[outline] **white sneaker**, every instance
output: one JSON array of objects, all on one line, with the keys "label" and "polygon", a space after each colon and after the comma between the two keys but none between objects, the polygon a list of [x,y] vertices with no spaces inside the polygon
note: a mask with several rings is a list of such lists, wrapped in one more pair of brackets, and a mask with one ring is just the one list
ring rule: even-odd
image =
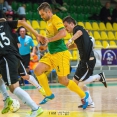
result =
[{"label": "white sneaker", "polygon": [[34,111],[31,111],[30,115],[26,115],[26,117],[37,117],[41,114],[43,113],[43,109],[40,107],[39,106],[38,110]]},{"label": "white sneaker", "polygon": [[[90,103],[89,103],[87,108],[94,108],[95,106],[94,102]],[[82,108],[83,105],[79,105],[78,108]]]},{"label": "white sneaker", "polygon": [[94,108],[95,107],[95,103],[93,102],[89,104],[88,103],[88,108]]}]

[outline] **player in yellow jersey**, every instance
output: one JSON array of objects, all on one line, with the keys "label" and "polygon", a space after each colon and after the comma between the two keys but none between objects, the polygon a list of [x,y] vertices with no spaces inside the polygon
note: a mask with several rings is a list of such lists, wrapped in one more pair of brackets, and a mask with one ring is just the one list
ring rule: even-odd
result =
[{"label": "player in yellow jersey", "polygon": [[40,104],[44,104],[49,100],[53,99],[55,97],[51,90],[50,90],[47,77],[44,73],[46,71],[48,71],[54,69],[56,70],[59,82],[63,85],[70,89],[72,91],[76,93],[80,96],[83,103],[83,109],[86,109],[88,105],[88,101],[87,100],[89,96],[88,93],[86,93],[78,86],[77,85],[73,80],[69,80],[67,77],[67,76],[70,72],[70,52],[68,51],[63,39],[66,35],[66,31],[63,24],[62,20],[57,16],[52,13],[52,10],[49,4],[45,2],[44,2],[38,7],[38,11],[40,15],[43,20],[47,21],[47,25],[46,30],[47,39],[46,40],[49,52],[50,53],[48,53],[42,57],[38,64],[34,70],[34,72],[37,78],[41,85],[44,89],[46,93],[46,96]]}]

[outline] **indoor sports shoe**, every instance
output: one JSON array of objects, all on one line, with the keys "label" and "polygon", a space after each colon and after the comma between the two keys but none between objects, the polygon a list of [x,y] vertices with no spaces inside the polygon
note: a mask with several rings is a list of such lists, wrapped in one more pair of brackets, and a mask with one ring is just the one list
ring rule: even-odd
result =
[{"label": "indoor sports shoe", "polygon": [[44,89],[43,88],[42,86],[39,90],[39,91],[45,98],[46,94],[46,93]]},{"label": "indoor sports shoe", "polygon": [[26,117],[37,117],[43,113],[43,109],[40,107],[35,111],[31,111],[30,114],[26,115]]},{"label": "indoor sports shoe", "polygon": [[54,94],[49,95],[51,96],[47,96],[38,104],[44,104],[50,100],[54,99],[55,98]]},{"label": "indoor sports shoe", "polygon": [[[94,102],[90,103],[89,103],[87,107],[88,108],[94,108],[95,106]],[[83,105],[79,105],[78,108],[83,108]]]},{"label": "indoor sports shoe", "polygon": [[82,104],[83,104],[82,108],[85,109],[88,107],[88,101],[89,95],[86,91],[85,93],[86,95],[84,99],[81,99]]},{"label": "indoor sports shoe", "polygon": [[11,104],[12,106],[13,100],[11,97],[7,97],[5,101],[4,99],[4,107],[1,112],[3,114],[8,113],[10,109]]},{"label": "indoor sports shoe", "polygon": [[107,88],[107,85],[104,72],[100,73],[99,72],[100,78],[100,80],[99,81],[103,83],[106,88]]}]

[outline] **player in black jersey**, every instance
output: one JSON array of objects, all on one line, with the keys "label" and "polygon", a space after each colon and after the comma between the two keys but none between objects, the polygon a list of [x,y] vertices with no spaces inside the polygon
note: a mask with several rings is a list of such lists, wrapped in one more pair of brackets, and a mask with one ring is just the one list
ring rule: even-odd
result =
[{"label": "player in black jersey", "polygon": [[[80,61],[75,73],[74,78],[73,76],[73,80],[83,88],[83,90],[89,93],[89,91],[87,87],[86,88],[86,84],[88,84],[94,81],[101,81],[104,85],[106,88],[107,86],[104,73],[100,73],[96,75],[91,75],[93,74],[93,70],[95,66],[96,61],[93,50],[93,44],[90,38],[89,39],[89,35],[85,29],[81,26],[76,24],[76,22],[72,17],[68,16],[63,19],[63,21],[64,25],[68,33],[73,33],[73,34],[72,38],[68,41],[66,45],[67,45],[68,49],[72,49],[77,48],[79,52],[80,57]],[[89,104],[88,102],[89,107],[94,107],[94,103],[92,101],[90,94],[89,95],[89,100],[88,98]],[[79,107],[83,107],[81,106],[83,105],[79,106]]]},{"label": "player in black jersey", "polygon": [[[0,83],[0,91],[5,90],[5,86],[4,81],[5,82],[9,88],[11,92],[15,94],[18,98],[22,100],[22,102],[26,103],[32,110],[31,115],[30,113],[29,117],[36,117],[42,113],[43,112],[42,108],[37,105],[31,98],[28,94],[28,93],[24,91],[24,90],[19,87],[18,78],[17,79],[18,73],[18,69],[21,58],[22,59],[19,54],[15,46],[14,45],[14,41],[12,33],[12,29],[22,25],[28,30],[32,33],[37,37],[38,41],[41,41],[43,43],[45,42],[45,38],[40,35],[29,25],[25,22],[20,20],[16,21],[7,21],[3,18],[1,19],[0,20],[0,69],[4,82],[3,82]],[[6,97],[6,99],[4,101],[5,104],[3,110],[2,109],[2,114],[7,113],[9,111],[10,105],[11,105],[13,101],[10,97]]]}]

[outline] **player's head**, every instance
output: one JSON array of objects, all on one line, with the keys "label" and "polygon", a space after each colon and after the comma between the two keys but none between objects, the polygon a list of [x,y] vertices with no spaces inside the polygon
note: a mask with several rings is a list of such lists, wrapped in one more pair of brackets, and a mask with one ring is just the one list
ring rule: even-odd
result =
[{"label": "player's head", "polygon": [[14,20],[13,19],[13,18],[10,14],[8,17],[7,15],[7,20],[10,21]]},{"label": "player's head", "polygon": [[20,27],[19,32],[20,35],[23,39],[25,37],[26,33],[26,29],[24,27]]},{"label": "player's head", "polygon": [[67,32],[72,33],[73,32],[73,28],[76,26],[76,22],[72,17],[68,16],[64,18],[63,21],[65,28],[67,31]]},{"label": "player's head", "polygon": [[40,15],[43,20],[47,21],[51,18],[52,14],[52,10],[51,7],[47,2],[43,2],[37,9]]}]

